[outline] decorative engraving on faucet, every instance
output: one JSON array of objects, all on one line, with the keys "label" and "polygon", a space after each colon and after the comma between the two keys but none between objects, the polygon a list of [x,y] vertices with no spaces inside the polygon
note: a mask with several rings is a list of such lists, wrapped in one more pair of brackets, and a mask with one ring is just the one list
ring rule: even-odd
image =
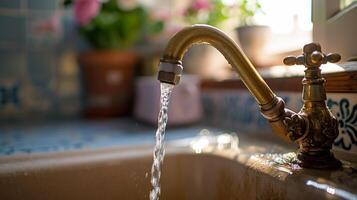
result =
[{"label": "decorative engraving on faucet", "polygon": [[327,122],[322,123],[322,131],[323,135],[324,135],[328,138],[333,138],[333,139],[337,138],[338,134],[338,128],[337,123],[338,123],[336,119],[333,117],[335,119],[331,120],[331,123],[327,123]]},{"label": "decorative engraving on faucet", "polygon": [[342,148],[347,151],[351,150],[353,146],[357,146],[357,106],[356,104],[352,106],[349,101],[348,99],[344,98],[339,101],[335,101],[331,99],[328,99],[327,104],[329,108],[337,107],[338,109],[336,116],[337,116],[339,129],[340,129],[340,136],[335,140],[334,145]]},{"label": "decorative engraving on faucet", "polygon": [[275,95],[266,83],[255,69],[251,62],[237,44],[228,36],[223,32],[213,27],[205,25],[194,25],[180,31],[173,36],[166,47],[160,63],[159,70],[158,79],[163,82],[175,85],[179,83],[180,78],[182,71],[182,66],[181,61],[188,48],[195,44],[210,44],[219,50],[239,75],[243,82],[260,106],[261,113],[270,123],[274,132],[278,135],[285,138],[287,137],[299,144],[298,158],[300,166],[310,168],[324,168],[335,169],[341,167],[341,162],[336,159],[330,151],[334,140],[338,137],[337,121],[328,109],[325,102],[326,98],[326,94],[324,86],[325,80],[321,75],[320,65],[329,62],[336,62],[340,60],[340,55],[336,54],[322,54],[320,45],[316,43],[312,43],[308,44],[303,47],[303,55],[297,56],[291,56],[284,59],[284,63],[288,65],[303,64],[306,68],[304,77],[302,81],[303,87],[303,99],[304,103],[301,111],[297,113],[285,108],[285,104],[283,100]]},{"label": "decorative engraving on faucet", "polygon": [[306,113],[310,113],[309,132],[311,133],[301,140],[300,144],[305,151],[309,152],[311,149],[325,151],[329,151],[332,145],[335,138],[337,138],[338,134],[337,120],[331,115],[324,110],[324,108],[321,108],[321,112],[318,111],[316,112],[309,110],[303,111]]},{"label": "decorative engraving on faucet", "polygon": [[289,140],[295,141],[304,136],[306,132],[304,120],[302,117],[297,114],[293,114],[291,117],[285,117],[284,122],[284,123],[287,127],[288,130],[287,131],[288,135],[287,136],[291,139]]}]

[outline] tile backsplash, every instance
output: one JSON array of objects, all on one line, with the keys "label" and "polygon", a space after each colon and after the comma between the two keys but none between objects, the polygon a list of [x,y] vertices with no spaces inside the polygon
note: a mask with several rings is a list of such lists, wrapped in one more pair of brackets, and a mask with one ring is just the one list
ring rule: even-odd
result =
[{"label": "tile backsplash", "polygon": [[[254,99],[247,90],[224,90],[208,89],[203,91],[203,106],[207,123],[212,125],[236,130],[239,133],[273,134],[269,124],[260,114],[257,104]],[[357,93],[328,93],[326,102],[339,123],[339,135],[334,144],[334,151],[346,152],[356,160],[357,156]],[[301,92],[279,92],[276,94],[283,98],[288,108],[294,111],[299,111],[302,105]]]},{"label": "tile backsplash", "polygon": [[76,32],[71,17],[71,11],[62,9],[60,5],[62,1],[56,0],[2,0],[0,3],[0,114],[0,120],[19,119],[31,117],[51,117],[74,116],[78,115],[80,108],[80,87],[79,82],[78,67],[76,63],[76,54],[74,50],[76,46]]},{"label": "tile backsplash", "polygon": [[334,145],[336,149],[342,150],[344,151],[356,153],[357,157],[357,93],[352,93],[342,94],[335,93],[330,95],[329,96],[327,102],[328,107],[329,107],[338,120],[339,124],[339,137],[335,141]]}]

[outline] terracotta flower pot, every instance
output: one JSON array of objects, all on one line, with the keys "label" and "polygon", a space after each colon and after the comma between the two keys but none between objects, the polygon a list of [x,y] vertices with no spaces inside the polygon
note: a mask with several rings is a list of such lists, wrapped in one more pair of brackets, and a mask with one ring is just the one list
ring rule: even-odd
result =
[{"label": "terracotta flower pot", "polygon": [[83,101],[84,103],[84,114],[88,117],[107,117],[122,116],[128,114],[131,109],[131,105],[133,93],[133,85],[134,69],[138,59],[136,55],[132,52],[109,50],[103,50],[99,51],[90,51],[79,54],[78,60],[81,67],[83,81],[84,97]]},{"label": "terracotta flower pot", "polygon": [[266,45],[269,40],[271,35],[271,31],[269,27],[265,26],[256,25],[254,26],[245,26],[239,27],[236,29],[238,37],[238,40],[242,49],[251,61],[254,66],[259,67],[264,67],[265,65],[265,56],[266,56],[264,51],[266,47]]}]

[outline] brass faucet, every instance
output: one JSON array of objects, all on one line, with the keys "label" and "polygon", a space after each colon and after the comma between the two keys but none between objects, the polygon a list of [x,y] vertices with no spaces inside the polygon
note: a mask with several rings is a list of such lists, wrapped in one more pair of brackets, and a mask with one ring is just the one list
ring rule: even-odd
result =
[{"label": "brass faucet", "polygon": [[331,150],[333,142],[338,135],[338,131],[337,120],[331,113],[325,104],[326,94],[324,86],[325,80],[321,75],[320,65],[329,62],[338,62],[341,57],[337,54],[330,54],[326,55],[321,52],[321,46],[316,43],[306,44],[303,49],[303,54],[297,57],[291,56],[284,59],[284,63],[288,65],[302,64],[306,67],[305,76],[302,81],[303,87],[303,97],[304,105],[298,114],[285,108],[284,101],[275,95],[237,44],[228,36],[223,32],[216,28],[206,25],[194,25],[180,31],[173,36],[167,45],[160,63],[158,77],[161,82],[172,84],[178,84],[183,70],[181,61],[184,54],[190,46],[197,44],[210,44],[220,51],[235,70],[239,74],[241,79],[251,93],[255,98],[260,107],[261,113],[270,123],[274,132],[283,138],[287,138],[299,144],[299,148],[297,157],[300,167],[323,169],[336,169],[341,166],[341,162],[335,158]]}]

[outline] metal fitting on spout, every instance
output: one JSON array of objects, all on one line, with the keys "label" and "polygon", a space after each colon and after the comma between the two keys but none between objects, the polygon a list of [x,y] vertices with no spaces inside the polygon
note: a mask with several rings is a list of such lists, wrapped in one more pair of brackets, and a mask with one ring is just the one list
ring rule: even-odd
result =
[{"label": "metal fitting on spout", "polygon": [[207,25],[196,25],[186,28],[180,31],[173,36],[167,45],[160,63],[160,67],[158,78],[161,82],[172,84],[178,84],[182,73],[182,66],[181,61],[188,48],[195,44],[210,44],[220,51],[227,60],[239,75],[241,79],[259,105],[263,116],[268,120],[271,125],[274,132],[281,137],[286,138],[299,144],[299,151],[298,155],[299,165],[306,168],[335,169],[341,167],[341,162],[336,159],[330,151],[334,140],[338,134],[337,121],[332,115],[325,104],[326,94],[324,87],[325,81],[321,75],[320,65],[328,62],[337,62],[341,57],[337,54],[330,54],[326,55],[321,52],[321,45],[313,43],[304,46],[303,55],[296,57],[288,57],[283,60],[286,65],[301,64],[306,65],[305,76],[302,82],[304,87],[303,94],[304,105],[300,112],[296,113],[286,108],[283,100],[275,95],[259,74],[241,49],[233,40],[220,30]]},{"label": "metal fitting on spout", "polygon": [[173,63],[162,61],[161,61],[159,65],[159,69],[158,78],[161,82],[167,83],[175,85],[179,83],[183,69],[181,62],[182,61],[180,61]]}]

